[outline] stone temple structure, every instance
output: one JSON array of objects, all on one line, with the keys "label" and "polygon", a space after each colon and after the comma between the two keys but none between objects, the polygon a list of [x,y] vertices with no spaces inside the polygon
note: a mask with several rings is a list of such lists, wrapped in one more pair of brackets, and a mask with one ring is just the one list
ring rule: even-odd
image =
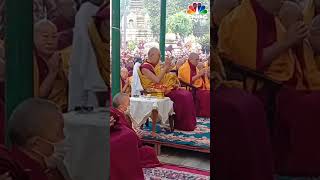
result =
[{"label": "stone temple structure", "polygon": [[124,11],[125,11],[123,16],[121,20],[121,33],[122,39],[121,37],[123,44],[124,44],[129,41],[134,41],[138,42],[142,40],[146,42],[152,41],[153,37],[151,29],[150,18],[144,7],[144,5],[143,0],[130,0],[128,6]]}]

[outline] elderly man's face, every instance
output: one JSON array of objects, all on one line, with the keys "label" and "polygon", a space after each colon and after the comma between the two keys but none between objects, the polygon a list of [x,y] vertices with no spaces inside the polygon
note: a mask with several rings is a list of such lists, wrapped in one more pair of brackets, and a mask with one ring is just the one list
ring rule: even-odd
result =
[{"label": "elderly man's face", "polygon": [[130,100],[129,96],[125,96],[122,101],[119,107],[119,108],[122,112],[126,112],[127,111],[129,106],[130,106]]},{"label": "elderly man's face", "polygon": [[195,66],[197,66],[200,60],[199,55],[195,54],[191,54],[193,55],[190,55],[189,59],[190,63],[194,65]]},{"label": "elderly man's face", "polygon": [[155,50],[152,52],[151,52],[150,56],[148,58],[152,63],[157,64],[159,63],[161,55],[160,57],[160,52],[158,49],[157,51]]},{"label": "elderly man's face", "polygon": [[125,80],[128,78],[128,70],[126,69],[122,69],[120,74],[122,79]]},{"label": "elderly man's face", "polygon": [[50,24],[42,24],[38,32],[35,33],[35,38],[34,40],[36,48],[39,52],[45,55],[52,55],[57,49],[58,41],[58,37],[57,28],[54,26]]}]

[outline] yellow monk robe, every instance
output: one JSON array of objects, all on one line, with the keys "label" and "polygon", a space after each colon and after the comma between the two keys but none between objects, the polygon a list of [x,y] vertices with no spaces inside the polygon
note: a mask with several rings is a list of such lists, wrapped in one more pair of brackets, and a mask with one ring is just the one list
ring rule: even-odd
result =
[{"label": "yellow monk robe", "polygon": [[303,10],[304,18],[304,22],[308,25],[309,25],[313,22],[312,21],[316,14],[316,6],[314,0],[306,0],[306,2],[305,6]]},{"label": "yellow monk robe", "polygon": [[[307,174],[312,176],[320,173],[320,168],[318,164],[320,160],[320,144],[318,140],[320,133],[318,130],[320,126],[319,120],[320,94],[318,90],[320,90],[319,73],[315,64],[314,56],[308,41],[303,41],[302,46],[297,50],[303,50],[302,56],[291,49],[283,53],[267,67],[261,68],[258,61],[262,56],[258,56],[262,48],[258,46],[262,39],[266,40],[269,36],[269,32],[274,31],[275,35],[271,41],[261,43],[271,44],[276,41],[284,41],[286,31],[278,19],[271,18],[272,24],[266,26],[267,21],[261,21],[263,15],[268,14],[260,9],[260,14],[254,4],[254,0],[243,0],[242,4],[233,11],[225,18],[220,27],[218,47],[221,54],[235,63],[245,66],[254,70],[258,70],[273,79],[282,82],[290,88],[285,87],[278,92],[277,97],[277,119],[273,125],[274,133],[273,140],[274,146],[275,168],[277,173],[282,174]],[[269,31],[258,34],[258,30],[263,32],[266,28]]]},{"label": "yellow monk robe", "polygon": [[89,34],[93,47],[95,51],[97,62],[98,68],[102,78],[107,86],[110,87],[110,60],[109,53],[108,48],[109,50],[109,44],[102,41],[94,21],[92,21],[89,27]]},{"label": "yellow monk robe", "polygon": [[179,69],[178,74],[178,78],[183,81],[187,83],[192,84],[196,87],[198,88],[196,92],[195,103],[196,101],[196,112],[197,116],[202,117],[210,117],[210,82],[208,77],[204,75],[204,76],[192,82],[192,77],[198,74],[199,73],[199,69],[193,65],[188,61],[186,61]]},{"label": "yellow monk robe", "polygon": [[133,81],[133,76],[127,78],[129,78],[129,84],[124,92],[123,91],[123,87],[125,86],[125,82],[121,79],[119,80],[121,81],[120,86],[121,92],[125,93],[130,96],[131,96],[131,84]]},{"label": "yellow monk robe", "polygon": [[[163,78],[159,84],[163,85],[167,87],[167,92],[166,90],[165,95],[171,99],[174,103],[174,110],[176,117],[174,123],[175,129],[187,131],[193,131],[196,126],[196,114],[195,109],[193,105],[194,101],[191,93],[185,90],[177,89],[179,85],[179,80],[174,73],[167,73]],[[143,74],[139,68],[138,72],[142,86],[146,90],[153,87],[158,84],[151,81],[148,77]],[[145,62],[139,67],[147,69],[153,73],[154,75],[159,76],[160,72],[161,72],[161,68],[159,64],[154,67],[153,65],[147,62]],[[209,100],[210,102],[210,97]]]},{"label": "yellow monk robe", "polygon": [[[203,78],[200,78],[196,80],[193,82],[191,82],[191,70],[190,66],[189,61],[186,61],[179,69],[178,74],[178,78],[184,82],[191,84],[198,88],[205,90],[210,90],[210,82],[208,77],[207,76],[203,76]],[[193,74],[195,75],[199,73],[199,70],[196,66],[196,72]]]},{"label": "yellow monk robe", "polygon": [[[221,24],[219,32],[219,40],[218,49],[221,56],[230,60],[237,64],[247,67],[254,70],[257,70],[257,53],[256,49],[258,49],[257,45],[258,37],[257,23],[254,11],[250,4],[250,0],[244,0],[242,4],[232,11],[224,20]],[[294,73],[298,81],[295,88],[299,90],[309,89],[303,84],[303,77],[302,72],[303,70],[306,77],[311,89],[315,90],[320,88],[319,73],[319,72],[314,70],[315,62],[310,54],[310,45],[305,40],[304,44],[306,64],[304,71],[299,63],[295,63],[297,59],[294,53],[290,50],[283,53],[275,60],[271,64],[264,72],[264,74],[277,81],[284,82],[288,81],[293,77]],[[280,22],[280,20],[276,18],[275,20],[276,24],[277,41],[284,41],[286,30]]]},{"label": "yellow monk robe", "polygon": [[[167,91],[170,91],[178,87],[179,85],[179,80],[175,74],[173,73],[167,73],[162,79],[160,83],[166,87]],[[138,70],[138,72],[141,82],[142,86],[145,90],[151,88],[157,85],[148,78],[144,75],[142,74],[140,70]],[[156,76],[159,76],[161,71],[161,66],[159,63],[154,69]],[[147,64],[150,64],[146,62],[144,62]]]},{"label": "yellow monk robe", "polygon": [[[66,111],[68,106],[68,82],[67,77],[61,63],[61,67],[56,78],[52,87],[52,89],[49,94],[48,97],[44,97],[47,99],[52,101],[58,105],[62,111]],[[34,96],[39,98],[39,94],[41,83],[46,77],[47,73],[45,72],[47,68],[44,61],[39,56],[35,55],[34,60]]]}]

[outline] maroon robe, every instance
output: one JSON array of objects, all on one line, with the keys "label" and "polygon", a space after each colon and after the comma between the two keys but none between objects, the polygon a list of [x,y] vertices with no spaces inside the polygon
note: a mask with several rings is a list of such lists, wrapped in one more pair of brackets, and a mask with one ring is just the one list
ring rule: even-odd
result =
[{"label": "maroon robe", "polygon": [[[194,105],[194,101],[191,92],[184,90],[180,89],[176,89],[165,95],[168,97],[174,102],[173,107],[174,105],[174,110],[176,117],[175,121],[174,122],[174,128],[177,129],[185,131],[193,131],[196,127],[196,111]],[[153,73],[155,74],[154,69],[155,65],[153,65],[149,63],[143,63],[140,67],[141,71],[144,67],[145,68],[149,70]]]},{"label": "maroon robe", "polygon": [[215,91],[212,97],[212,100],[214,104],[214,121],[213,125],[214,129],[211,140],[212,142],[212,149],[214,158],[211,159],[213,167],[213,179],[222,180],[273,180],[273,163],[271,145],[269,132],[267,128],[267,121],[263,105],[258,98],[239,89],[221,88]]},{"label": "maroon robe", "polygon": [[[199,117],[205,117],[209,118],[210,116],[210,90],[204,90],[200,88],[201,89],[197,89],[196,94],[195,100],[196,102],[196,115]],[[197,75],[197,68],[193,64],[189,62],[190,68],[190,79],[191,81],[193,77]],[[204,82],[205,82],[205,78],[203,77],[202,77]],[[205,85],[204,83],[203,85]]]},{"label": "maroon robe", "polygon": [[[277,108],[276,117],[273,128],[274,130],[272,137],[275,161],[276,172],[281,175],[298,176],[320,176],[320,168],[319,164],[320,160],[320,145],[318,137],[320,137],[320,120],[319,108],[320,106],[320,92],[297,91],[294,87],[296,83],[296,76],[294,75],[289,81],[284,83],[284,87],[277,95]],[[251,0],[257,19],[258,31],[257,65],[259,66],[261,71],[263,71],[260,61],[262,57],[263,48],[267,47],[276,41],[276,28],[273,16],[264,11],[255,0]],[[303,66],[303,54],[304,53],[293,47],[293,52],[297,55],[299,63]]]},{"label": "maroon robe", "polygon": [[[132,124],[128,121],[123,113],[118,110],[114,108],[110,108],[112,109],[110,110],[113,117],[115,117],[116,120],[118,120],[118,125],[116,126],[124,126],[127,128],[122,128],[125,132],[125,129],[129,130],[134,133],[133,134],[137,143],[137,147],[139,155],[139,159],[140,167],[145,168],[149,168],[154,167],[161,166],[161,163],[160,163],[154,150],[154,149],[149,146],[144,146],[132,127]],[[124,150],[128,149],[128,147],[123,147],[123,151]],[[124,153],[126,152],[122,152],[120,153]]]},{"label": "maroon robe", "polygon": [[29,178],[27,174],[24,170],[25,169],[21,167],[18,162],[13,159],[12,156],[11,152],[5,147],[1,145],[0,146],[0,175],[1,175],[7,172],[10,172],[10,177],[14,180],[29,180]]},{"label": "maroon robe", "polygon": [[70,22],[64,19],[64,17],[60,16],[55,17],[52,21],[56,26],[58,30],[58,50],[61,50],[68,47],[72,45],[73,38],[73,34],[74,22]]},{"label": "maroon robe", "polygon": [[51,170],[49,174],[45,171],[49,170],[44,166],[27,155],[18,148],[19,147],[13,146],[11,153],[13,158],[15,162],[18,162],[20,166],[24,169],[25,173],[28,175],[30,180],[49,180],[50,178],[50,176],[55,176],[53,177],[62,180],[64,179],[62,174],[56,169],[55,170]]}]

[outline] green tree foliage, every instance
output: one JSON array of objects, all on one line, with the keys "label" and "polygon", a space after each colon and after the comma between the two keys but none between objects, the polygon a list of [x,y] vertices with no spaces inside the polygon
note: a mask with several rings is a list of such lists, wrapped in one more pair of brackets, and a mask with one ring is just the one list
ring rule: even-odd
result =
[{"label": "green tree foliage", "polygon": [[137,44],[133,41],[128,41],[128,49],[132,51],[136,48]]},{"label": "green tree foliage", "polygon": [[189,15],[183,12],[179,12],[181,13],[178,13],[169,17],[167,22],[168,26],[168,32],[172,33],[179,34],[183,37],[185,37],[191,34],[192,34],[193,27],[193,23]]},{"label": "green tree foliage", "polygon": [[[160,10],[161,0],[144,0],[144,4],[146,9],[150,16],[151,22],[151,30],[153,31],[154,35],[159,35],[160,31]],[[194,0],[167,0],[167,18],[180,12],[181,12],[185,13],[187,10],[189,5],[196,1]],[[200,1],[209,11],[210,7],[209,0],[202,0]],[[210,17],[210,10],[208,13],[208,17]],[[120,0],[123,1],[129,1],[127,0]]]}]

